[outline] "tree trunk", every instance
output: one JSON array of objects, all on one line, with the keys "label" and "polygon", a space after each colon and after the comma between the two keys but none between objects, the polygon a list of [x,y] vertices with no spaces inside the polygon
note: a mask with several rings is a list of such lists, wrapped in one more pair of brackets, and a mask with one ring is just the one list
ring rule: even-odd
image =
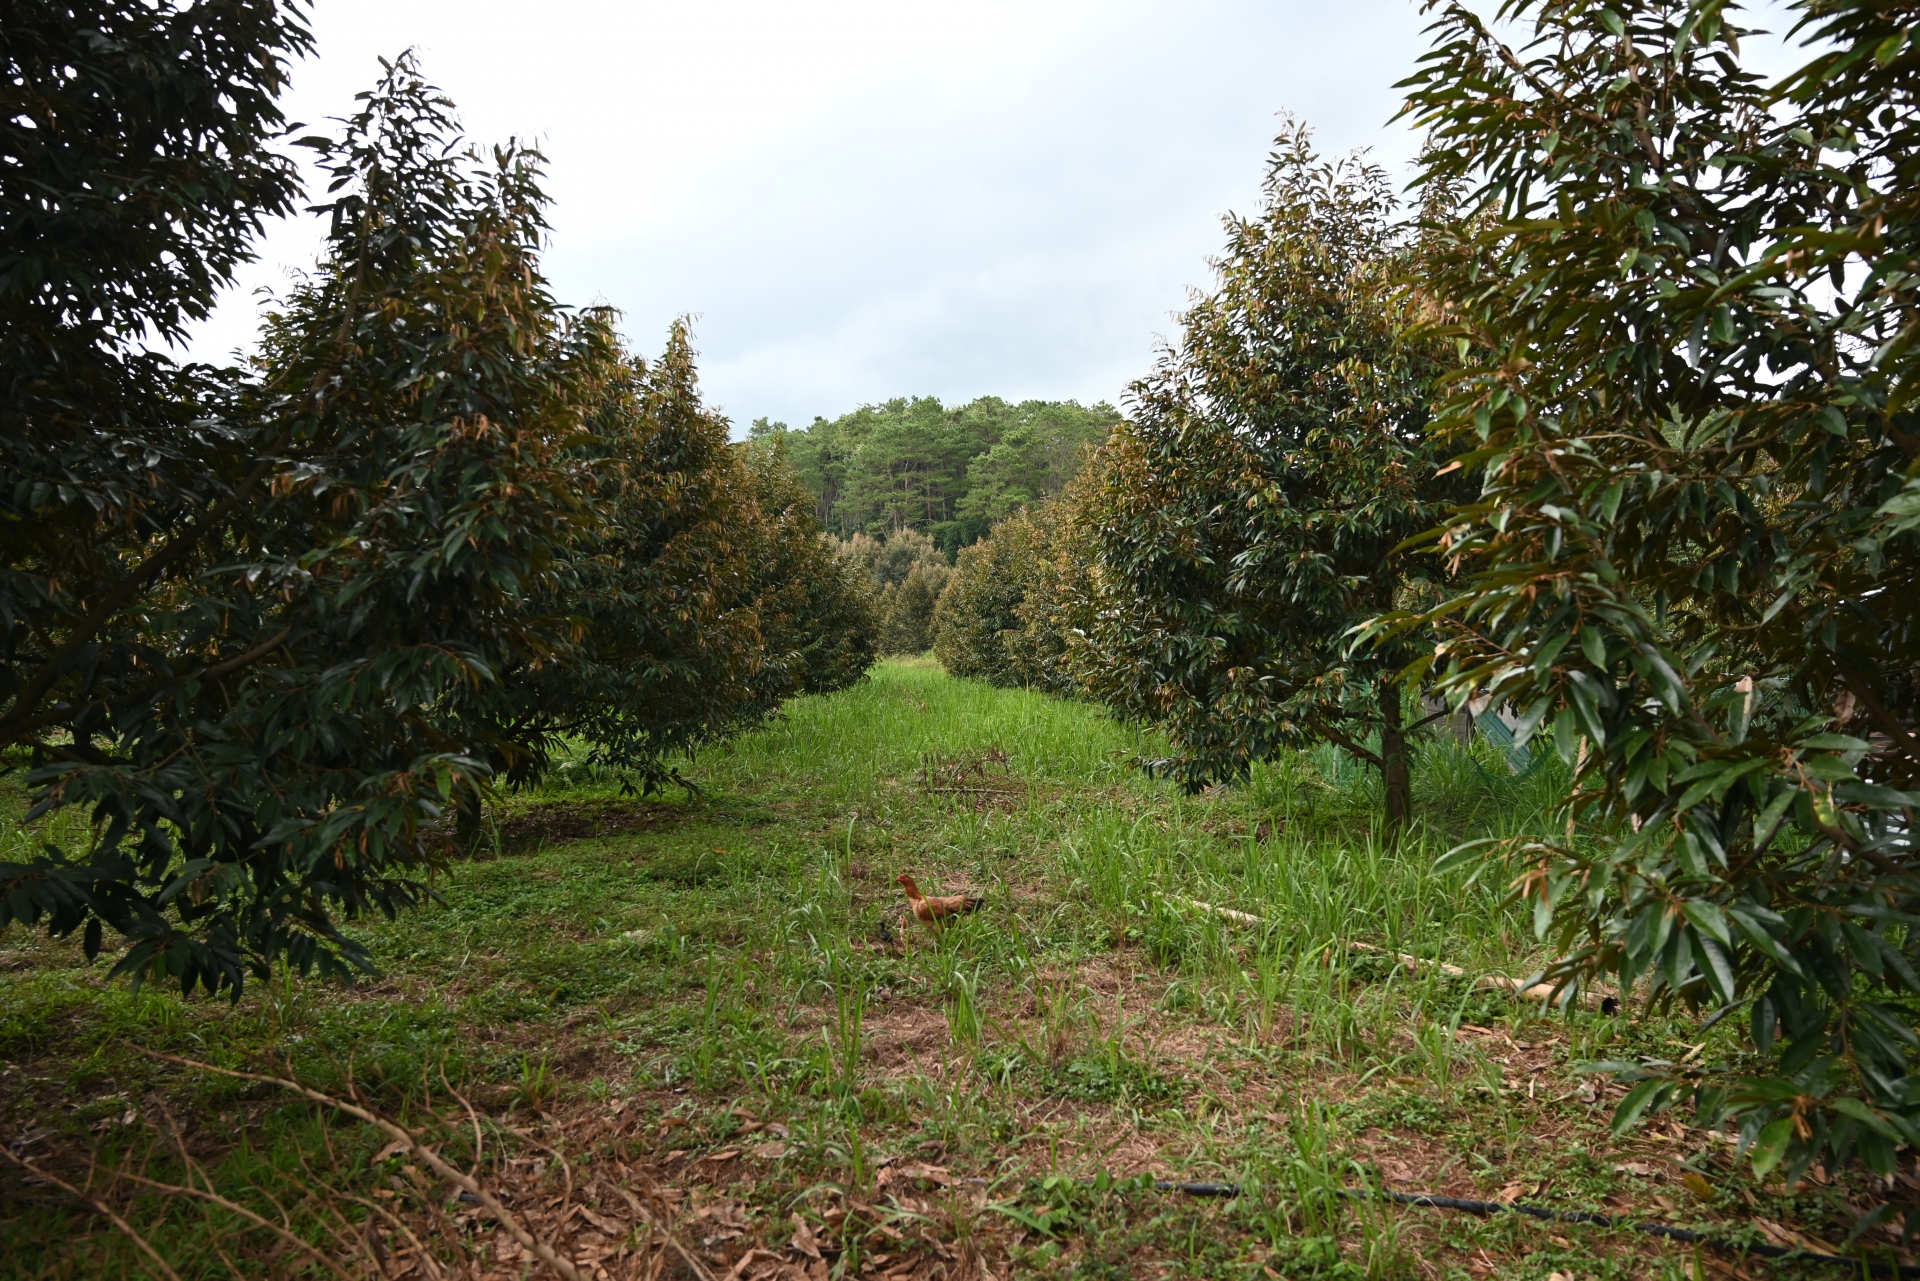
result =
[{"label": "tree trunk", "polygon": [[1378,700],[1381,719],[1380,755],[1384,789],[1386,834],[1390,843],[1397,843],[1411,819],[1411,787],[1407,740],[1401,717],[1401,691],[1399,687],[1383,680],[1379,685]]},{"label": "tree trunk", "polygon": [[484,816],[480,794],[477,788],[463,785],[456,790],[454,798],[455,820],[455,844],[463,855],[472,855],[477,851],[484,834]]}]

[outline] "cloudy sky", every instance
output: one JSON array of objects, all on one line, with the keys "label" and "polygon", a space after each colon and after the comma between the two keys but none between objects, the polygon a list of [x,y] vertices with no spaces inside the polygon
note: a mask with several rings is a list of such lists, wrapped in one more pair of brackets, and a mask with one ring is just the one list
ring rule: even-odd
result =
[{"label": "cloudy sky", "polygon": [[[629,341],[652,351],[675,315],[694,314],[706,395],[743,426],[760,415],[798,424],[900,394],[1113,399],[1149,364],[1191,286],[1204,284],[1223,211],[1251,209],[1280,111],[1311,122],[1327,150],[1362,147],[1400,171],[1414,148],[1411,134],[1388,123],[1421,45],[1422,19],[1413,0],[1098,0],[828,2],[803,0],[450,3],[439,0],[317,0],[318,55],[297,67],[288,109],[303,122],[341,114],[377,74],[377,56],[416,46],[430,79],[449,92],[476,141],[531,137],[549,154],[554,205],[547,273],[564,301],[618,306]],[[193,342],[193,354],[213,358],[250,344],[258,291],[312,260],[318,233],[311,221],[274,228],[257,263]]]}]

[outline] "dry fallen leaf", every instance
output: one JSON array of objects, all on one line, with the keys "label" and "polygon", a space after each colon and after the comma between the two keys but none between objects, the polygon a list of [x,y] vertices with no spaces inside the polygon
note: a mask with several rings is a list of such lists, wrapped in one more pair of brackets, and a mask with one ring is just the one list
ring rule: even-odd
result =
[{"label": "dry fallen leaf", "polygon": [[1621,1173],[1626,1173],[1645,1178],[1650,1176],[1654,1173],[1652,1167],[1642,1162],[1628,1162],[1615,1165],[1614,1170]]},{"label": "dry fallen leaf", "polygon": [[793,1249],[811,1259],[817,1260],[822,1257],[816,1240],[810,1227],[798,1212],[794,1212],[791,1217],[795,1230],[790,1243]]},{"label": "dry fallen leaf", "polygon": [[898,1166],[888,1172],[884,1181],[891,1183],[908,1183],[914,1180],[925,1180],[942,1187],[949,1187],[953,1185],[953,1177],[945,1168],[921,1163],[911,1163]]},{"label": "dry fallen leaf", "polygon": [[579,1215],[608,1235],[616,1237],[623,1236],[629,1228],[626,1223],[582,1205],[576,1205],[575,1210]]},{"label": "dry fallen leaf", "polygon": [[752,1149],[750,1155],[756,1159],[768,1161],[777,1160],[785,1156],[788,1150],[787,1145],[776,1141],[762,1144]]},{"label": "dry fallen leaf", "polygon": [[1498,1202],[1511,1203],[1521,1199],[1533,1193],[1538,1185],[1530,1182],[1514,1182],[1503,1187],[1494,1198]]},{"label": "dry fallen leaf", "polygon": [[[735,1264],[727,1276],[729,1281],[739,1281],[740,1278],[776,1269],[785,1262],[779,1255],[761,1248],[752,1248],[747,1251]],[[764,1268],[760,1266],[763,1262],[771,1266]]]}]

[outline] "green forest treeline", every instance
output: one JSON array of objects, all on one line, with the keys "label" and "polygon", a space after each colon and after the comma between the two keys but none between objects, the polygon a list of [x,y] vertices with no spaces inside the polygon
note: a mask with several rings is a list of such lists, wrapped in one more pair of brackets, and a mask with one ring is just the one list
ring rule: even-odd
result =
[{"label": "green forest treeline", "polygon": [[950,409],[933,397],[895,398],[796,430],[761,417],[753,422],[749,448],[769,455],[813,494],[815,519],[836,540],[843,560],[865,573],[873,592],[880,653],[921,653],[933,646],[935,609],[946,590],[954,557],[1007,520],[1063,492],[1122,418],[1112,404],[1030,400],[1015,404],[986,395]]},{"label": "green forest treeline", "polygon": [[1107,402],[1085,407],[1073,401],[1026,401],[1014,404],[990,395],[948,409],[933,397],[896,398],[799,429],[756,418],[750,438],[778,445],[794,473],[815,497],[815,515],[825,529],[844,539],[860,533],[879,538],[908,529],[924,532],[947,557],[986,534],[991,526],[1028,504],[1060,491],[1081,467],[1088,448],[1103,441],[1122,415]]}]

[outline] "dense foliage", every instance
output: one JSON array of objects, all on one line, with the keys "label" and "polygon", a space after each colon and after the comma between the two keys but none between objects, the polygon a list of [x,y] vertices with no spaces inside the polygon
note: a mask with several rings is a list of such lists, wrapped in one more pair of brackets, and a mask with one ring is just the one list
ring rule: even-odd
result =
[{"label": "dense foliage", "polygon": [[859,532],[849,539],[835,541],[841,560],[866,577],[877,619],[880,652],[893,655],[922,654],[932,646],[935,611],[952,575],[948,561],[928,536],[909,526],[881,539]]},{"label": "dense foliage", "polygon": [[1031,502],[1060,491],[1078,473],[1086,448],[1103,440],[1120,417],[1110,405],[1081,406],[1074,402],[1027,401],[1016,405],[988,396],[950,409],[929,397],[893,400],[797,430],[759,419],[752,428],[756,437],[783,439],[796,472],[816,498],[816,514],[825,527],[842,538],[859,533],[882,537],[908,528],[928,535],[948,555],[985,534],[992,524]]},{"label": "dense foliage", "polygon": [[1610,5],[1519,0],[1506,7],[1525,43],[1512,49],[1463,6],[1442,9],[1438,45],[1412,83],[1411,111],[1433,132],[1425,180],[1467,186],[1469,217],[1449,221],[1427,274],[1470,361],[1440,412],[1439,430],[1464,443],[1485,492],[1436,533],[1440,554],[1472,575],[1462,594],[1394,625],[1441,628],[1436,664],[1453,691],[1513,700],[1530,728],[1547,722],[1578,777],[1571,803],[1584,839],[1519,847],[1520,891],[1561,951],[1553,976],[1574,986],[1607,973],[1660,999],[1744,1010],[1763,1066],[1750,1072],[1651,1064],[1618,1119],[1689,1094],[1708,1123],[1734,1116],[1759,1170],[1862,1155],[1875,1170],[1892,1170],[1896,1144],[1920,1142],[1920,1089],[1909,1074],[1920,1026],[1920,874],[1912,833],[1920,792],[1920,638],[1915,631],[1920,430],[1914,416],[1917,248],[1920,244],[1920,61],[1913,5],[1801,0],[1793,6],[1818,56],[1775,88],[1742,63],[1742,32],[1724,5],[1618,0]]},{"label": "dense foliage", "polygon": [[[259,359],[248,371],[185,367],[133,345],[143,330],[169,337],[206,311],[264,216],[287,211],[297,188],[291,168],[268,149],[281,123],[272,101],[309,36],[291,10],[238,3],[15,7],[7,19],[8,82],[15,94],[1,173],[0,307],[8,353],[0,433],[5,569],[0,575],[0,747],[29,755],[37,812],[85,805],[95,821],[89,844],[0,865],[0,920],[80,932],[91,957],[112,929],[128,944],[114,971],[233,992],[280,960],[342,976],[372,963],[339,922],[416,905],[454,840],[450,809],[474,812],[492,766],[521,764],[554,728],[500,715],[538,702],[539,682],[569,673],[575,728],[611,755],[642,765],[801,688],[825,688],[856,676],[872,644],[831,629],[870,625],[777,466],[748,467],[698,403],[684,341],[651,370],[622,356],[607,315],[565,311],[538,274],[544,208],[537,152],[464,147],[447,103],[402,59],[334,135],[304,139],[330,175],[323,260],[269,316]],[[608,626],[622,590],[642,605]]]},{"label": "dense foliage", "polygon": [[448,708],[491,767],[518,785],[540,776],[559,753],[585,745],[595,763],[627,772],[649,788],[676,777],[674,757],[765,717],[789,695],[837,689],[862,675],[876,651],[879,620],[869,592],[829,546],[812,516],[810,499],[776,450],[731,445],[728,422],[702,405],[687,331],[676,324],[664,355],[652,364],[608,350],[582,440],[566,456],[595,523],[559,552],[553,572],[529,603],[534,612],[567,616],[574,636],[552,654],[539,655]]},{"label": "dense foliage", "polygon": [[959,551],[953,576],[936,611],[934,652],[948,673],[1005,687],[1028,687],[1062,695],[1075,693],[1075,686],[1064,665],[1065,638],[1054,611],[1061,576],[1077,574],[1081,562],[1066,545],[1066,523],[1073,509],[1073,488],[1069,494],[1015,513],[996,526],[987,538]]},{"label": "dense foliage", "polygon": [[[17,595],[7,742],[31,744],[41,807],[89,805],[98,824],[93,847],[4,867],[7,917],[83,931],[91,954],[110,927],[132,941],[117,969],[237,991],[245,968],[285,954],[301,967],[366,963],[332,917],[416,904],[442,845],[433,834],[441,808],[475,785],[472,756],[431,711],[447,694],[556,643],[555,631],[518,601],[580,519],[558,455],[577,425],[600,327],[562,318],[533,270],[540,228],[536,155],[507,149],[487,158],[448,148],[444,104],[400,66],[335,139],[312,139],[334,176],[326,259],[271,320],[258,376],[174,369],[160,356],[129,357],[115,332],[80,324],[45,341],[74,364],[150,370],[160,413],[81,388],[15,384],[9,441],[65,436],[69,449],[12,457],[16,528],[60,538],[9,549]],[[61,485],[47,471],[62,460],[124,469]],[[72,273],[117,274],[117,245]],[[13,303],[29,312],[47,293],[15,290]]]},{"label": "dense foliage", "polygon": [[1384,171],[1359,159],[1321,161],[1303,125],[1282,134],[1270,163],[1258,217],[1230,219],[1216,287],[1184,314],[1182,342],[1131,390],[1136,410],[1107,448],[1099,478],[1076,513],[1092,549],[1085,619],[1069,662],[1082,688],[1126,715],[1165,726],[1178,752],[1154,767],[1190,786],[1244,776],[1251,763],[1289,747],[1330,739],[1382,771],[1388,826],[1398,828],[1410,815],[1409,718],[1391,674],[1417,651],[1385,647],[1351,654],[1348,632],[1444,576],[1444,564],[1395,550],[1463,494],[1457,477],[1435,476],[1444,455],[1425,435],[1428,389],[1446,364],[1447,348],[1411,334],[1421,303],[1398,288],[1420,250],[1395,220],[1395,203]]},{"label": "dense foliage", "polygon": [[761,706],[770,712],[780,699],[793,694],[824,694],[850,686],[865,676],[879,650],[883,617],[865,576],[840,553],[834,539],[824,534],[813,514],[812,497],[778,449],[749,448],[744,455],[746,478],[759,512],[751,550],[763,651]]}]

